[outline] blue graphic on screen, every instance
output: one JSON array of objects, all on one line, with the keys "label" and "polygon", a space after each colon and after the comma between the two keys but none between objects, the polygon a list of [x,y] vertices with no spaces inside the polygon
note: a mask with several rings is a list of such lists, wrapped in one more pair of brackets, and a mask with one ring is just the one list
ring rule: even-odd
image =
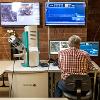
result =
[{"label": "blue graphic on screen", "polygon": [[85,9],[86,5],[85,2],[46,2],[45,13],[46,14],[45,17],[46,25],[85,25]]},{"label": "blue graphic on screen", "polygon": [[99,54],[99,42],[81,42],[80,45],[80,49],[85,51],[89,53],[90,56],[98,56]]}]

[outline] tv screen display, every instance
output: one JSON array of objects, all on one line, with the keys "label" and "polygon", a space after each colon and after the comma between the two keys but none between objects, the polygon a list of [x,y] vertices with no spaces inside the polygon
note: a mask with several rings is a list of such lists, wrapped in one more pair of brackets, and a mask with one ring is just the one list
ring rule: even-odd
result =
[{"label": "tv screen display", "polygon": [[85,25],[86,20],[85,19],[85,9],[86,5],[85,2],[46,2],[45,7],[45,24],[48,25]]},{"label": "tv screen display", "polygon": [[27,3],[17,2],[14,2],[10,3],[1,3],[1,25],[39,25],[40,23],[40,14],[39,9],[40,11],[39,6],[39,5],[38,1],[37,3]]},{"label": "tv screen display", "polygon": [[80,49],[85,51],[89,53],[90,56],[98,56],[99,54],[99,42],[81,42],[80,45]]}]

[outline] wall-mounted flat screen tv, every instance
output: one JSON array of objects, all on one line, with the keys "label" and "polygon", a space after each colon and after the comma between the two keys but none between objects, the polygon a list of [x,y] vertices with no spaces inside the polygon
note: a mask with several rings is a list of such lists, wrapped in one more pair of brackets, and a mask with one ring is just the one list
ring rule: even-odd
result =
[{"label": "wall-mounted flat screen tv", "polygon": [[86,6],[85,2],[46,2],[45,7],[45,24],[48,25],[85,25],[86,21],[85,14],[86,16],[85,11]]},{"label": "wall-mounted flat screen tv", "polygon": [[14,2],[10,3],[1,3],[1,7],[0,5],[1,9],[1,25],[39,25],[40,23],[40,13],[39,4],[38,2],[34,3],[27,3],[17,2]]}]

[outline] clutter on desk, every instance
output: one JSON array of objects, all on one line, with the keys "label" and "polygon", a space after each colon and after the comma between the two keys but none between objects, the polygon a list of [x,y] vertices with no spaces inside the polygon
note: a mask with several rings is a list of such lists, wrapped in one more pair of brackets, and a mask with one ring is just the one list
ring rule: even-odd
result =
[{"label": "clutter on desk", "polygon": [[52,63],[54,67],[55,66],[58,66],[58,58],[54,60],[55,59],[50,58],[48,62],[48,63]]},{"label": "clutter on desk", "polygon": [[48,67],[50,65],[48,63],[42,62],[41,64],[41,61],[39,65],[42,67]]},{"label": "clutter on desk", "polygon": [[54,61],[54,59],[50,58],[48,62],[49,63],[53,63]]},{"label": "clutter on desk", "polygon": [[48,60],[40,60],[39,65],[42,67],[48,67],[49,65]]}]

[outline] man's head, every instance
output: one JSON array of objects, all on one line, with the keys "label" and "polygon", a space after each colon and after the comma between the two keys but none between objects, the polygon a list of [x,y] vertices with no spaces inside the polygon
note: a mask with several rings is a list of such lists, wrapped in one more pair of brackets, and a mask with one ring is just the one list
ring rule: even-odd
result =
[{"label": "man's head", "polygon": [[79,36],[75,35],[74,35],[70,37],[69,37],[68,41],[69,45],[69,47],[74,47],[79,48],[80,46],[81,38]]}]

